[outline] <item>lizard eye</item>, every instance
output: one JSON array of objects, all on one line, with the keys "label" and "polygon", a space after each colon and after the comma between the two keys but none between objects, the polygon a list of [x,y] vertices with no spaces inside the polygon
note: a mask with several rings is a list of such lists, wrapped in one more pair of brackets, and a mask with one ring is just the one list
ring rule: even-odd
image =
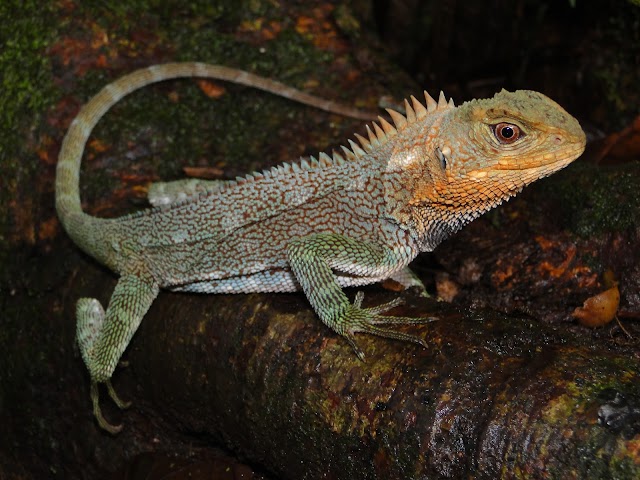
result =
[{"label": "lizard eye", "polygon": [[504,122],[502,122],[491,126],[493,133],[500,143],[505,144],[509,144],[513,143],[520,138],[523,134],[520,128],[516,125]]}]

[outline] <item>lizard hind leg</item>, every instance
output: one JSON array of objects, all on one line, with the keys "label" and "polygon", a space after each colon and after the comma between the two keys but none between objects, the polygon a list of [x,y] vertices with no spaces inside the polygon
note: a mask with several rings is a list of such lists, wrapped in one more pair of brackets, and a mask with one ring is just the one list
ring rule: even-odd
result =
[{"label": "lizard hind leg", "polygon": [[[97,299],[93,298],[80,298],[77,303],[76,309],[77,323],[77,341],[84,361],[87,366],[92,362],[92,355],[95,350],[95,344],[103,329],[105,317],[104,309]],[[123,425],[113,425],[108,422],[102,414],[99,403],[99,393],[98,382],[92,379],[91,383],[90,394],[94,415],[100,427],[112,434],[120,433]],[[107,382],[109,394],[119,408],[125,408],[129,406],[118,397],[109,379]]]},{"label": "lizard hind leg", "polygon": [[94,415],[100,427],[113,434],[117,433],[123,428],[119,425],[112,425],[104,419],[100,409],[98,383],[105,383],[110,397],[119,408],[127,408],[130,404],[121,400],[116,393],[111,383],[111,376],[120,358],[138,327],[144,315],[157,295],[159,289],[155,283],[145,281],[135,275],[127,275],[120,278],[106,312],[97,299],[87,298],[79,299],[76,310],[77,316],[77,340],[82,356],[91,376],[91,398]]}]

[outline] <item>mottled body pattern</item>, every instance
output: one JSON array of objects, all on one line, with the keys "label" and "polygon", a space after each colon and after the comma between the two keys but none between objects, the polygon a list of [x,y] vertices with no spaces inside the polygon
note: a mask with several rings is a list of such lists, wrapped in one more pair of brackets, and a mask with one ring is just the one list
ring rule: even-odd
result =
[{"label": "mottled body pattern", "polygon": [[111,397],[122,407],[109,382],[117,363],[160,288],[207,293],[286,292],[302,289],[322,321],[349,341],[358,356],[363,357],[353,338],[357,331],[425,344],[424,340],[380,325],[418,323],[429,319],[382,316],[399,301],[364,309],[360,292],[351,304],[341,287],[367,284],[391,277],[407,285],[419,284],[406,267],[419,252],[432,250],[441,241],[484,212],[519,192],[524,186],[567,165],[582,153],[586,139],[577,121],[547,97],[533,91],[501,92],[491,99],[470,101],[457,108],[441,94],[437,102],[426,94],[426,106],[412,97],[405,105],[406,116],[390,111],[395,127],[382,119],[367,129],[368,138],[359,137],[341,152],[283,165],[231,181],[174,182],[155,186],[149,191],[153,209],[115,219],[98,219],[82,212],[79,194],[79,169],[85,143],[98,120],[123,96],[148,84],[170,78],[197,76],[239,81],[336,112],[335,104],[321,101],[269,81],[223,67],[194,63],[160,65],[135,72],[107,86],[80,111],[64,140],[59,159],[56,184],[56,206],[62,222],[71,237],[82,249],[121,275],[106,312],[95,298],[78,300],[78,343],[91,376],[94,411],[100,425],[113,433],[120,429],[105,422],[98,405],[97,383],[106,383]]}]

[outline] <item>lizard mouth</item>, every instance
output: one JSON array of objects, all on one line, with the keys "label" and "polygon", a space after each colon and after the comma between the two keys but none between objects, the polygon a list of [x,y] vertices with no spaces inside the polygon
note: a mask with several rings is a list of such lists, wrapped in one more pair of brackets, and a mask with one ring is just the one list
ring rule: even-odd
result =
[{"label": "lizard mouth", "polygon": [[[505,173],[505,181],[497,183],[492,196],[488,196],[480,200],[471,196],[466,196],[450,202],[444,201],[431,202],[444,210],[465,211],[469,209],[477,211],[475,217],[518,194],[527,185],[537,180],[548,176],[565,167],[579,157],[584,152],[586,141],[576,142],[568,145],[563,149],[550,154],[543,154],[524,162],[518,158],[503,161],[493,166],[493,170],[499,170],[503,172],[514,172],[510,174]],[[473,171],[468,174],[475,182],[484,180],[490,174],[485,170]]]},{"label": "lizard mouth", "polygon": [[495,166],[495,170],[520,170],[537,169],[542,167],[546,167],[550,165],[557,165],[559,169],[570,163],[581,155],[584,151],[586,142],[583,141],[569,146],[559,151],[539,155],[525,159],[515,158],[500,160]]},{"label": "lizard mouth", "polygon": [[[552,140],[556,145],[556,149],[550,152],[544,153],[523,159],[519,158],[507,158],[499,161],[495,166],[496,170],[521,170],[534,169],[551,165],[557,166],[558,169],[567,165],[580,156],[584,150],[587,142],[585,134],[581,131],[579,135],[569,135],[569,138],[558,135]],[[566,145],[562,146],[563,142]]]}]

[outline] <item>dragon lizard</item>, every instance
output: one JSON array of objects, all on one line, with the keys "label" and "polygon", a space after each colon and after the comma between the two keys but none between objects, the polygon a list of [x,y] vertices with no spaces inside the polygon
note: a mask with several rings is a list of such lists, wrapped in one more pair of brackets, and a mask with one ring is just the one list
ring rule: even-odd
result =
[{"label": "dragon lizard", "polygon": [[56,209],[69,236],[84,251],[120,275],[106,312],[97,299],[81,298],[77,304],[77,340],[91,379],[91,395],[94,414],[100,426],[114,434],[121,429],[105,420],[99,407],[98,384],[104,382],[113,401],[124,408],[109,381],[119,360],[161,287],[176,291],[215,293],[279,292],[303,291],[320,319],[349,342],[358,357],[364,358],[353,337],[360,332],[427,345],[423,339],[388,327],[430,320],[382,315],[401,301],[397,300],[363,309],[361,291],[351,303],[341,288],[373,283],[390,277],[407,286],[417,284],[407,265],[421,252],[431,251],[443,240],[486,211],[517,194],[525,186],[568,165],[585,150],[585,136],[578,122],[550,98],[533,91],[499,92],[492,99],[472,100],[457,107],[441,93],[437,102],[425,92],[425,105],[412,96],[404,103],[405,115],[389,110],[394,126],[381,117],[366,129],[368,138],[359,135],[338,153],[285,164],[230,181],[162,186],[151,190],[154,208],[113,219],[97,218],[82,212],[79,187],[80,166],[86,141],[100,118],[124,96],[151,83],[182,77],[206,77],[243,83],[322,108],[354,116],[353,110],[338,111],[336,105],[242,71],[199,63],[172,63],[138,70],[106,86],[82,108],[71,124],[62,145],[56,172]]}]

